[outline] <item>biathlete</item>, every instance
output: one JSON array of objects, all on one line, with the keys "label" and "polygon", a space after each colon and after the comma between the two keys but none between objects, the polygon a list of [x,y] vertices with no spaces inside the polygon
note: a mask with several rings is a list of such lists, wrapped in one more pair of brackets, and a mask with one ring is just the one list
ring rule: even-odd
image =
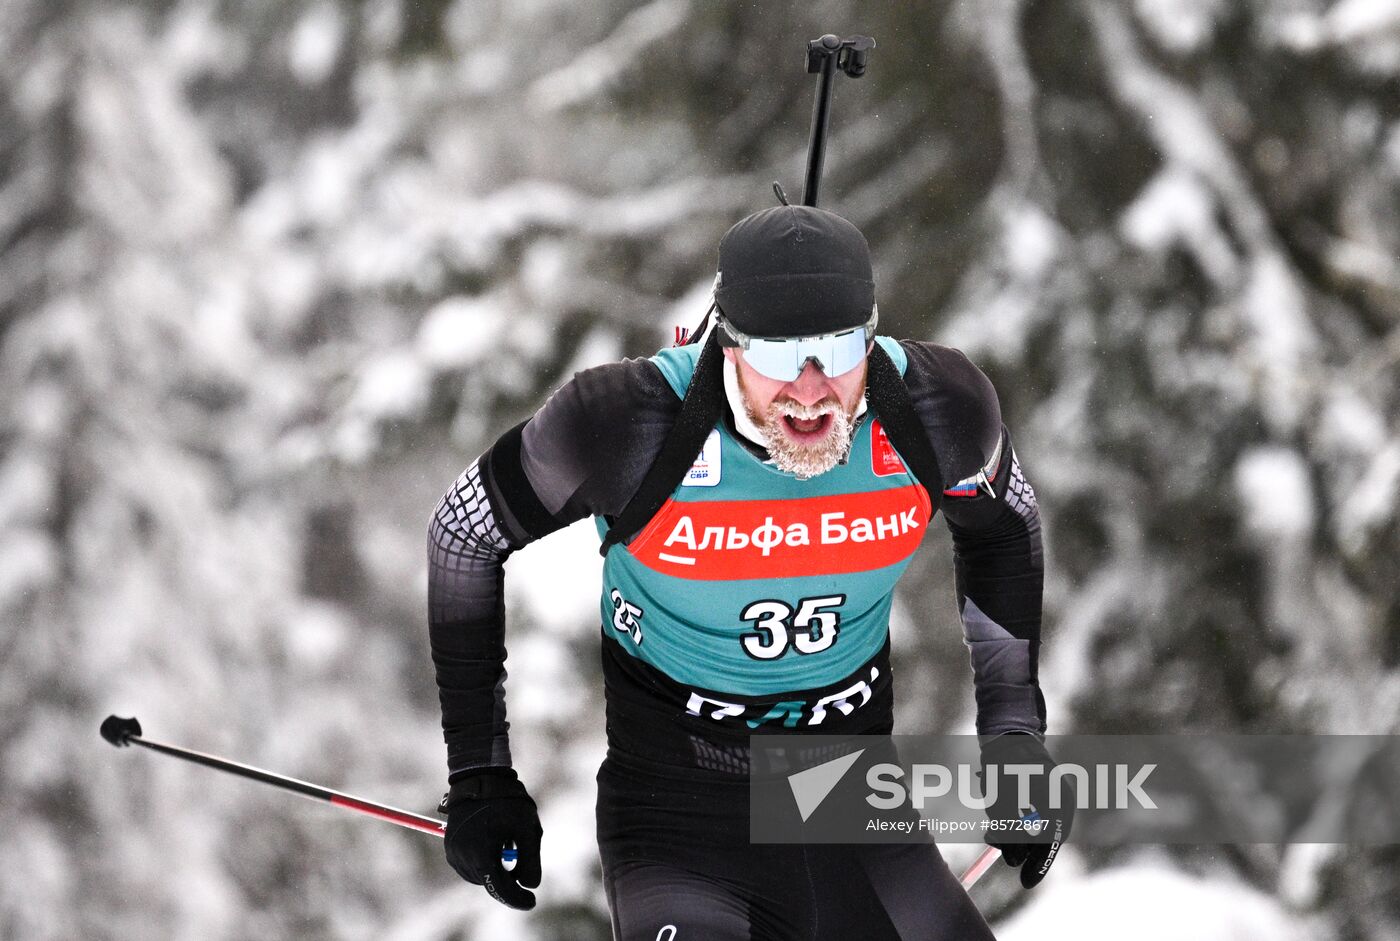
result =
[{"label": "biathlete", "polygon": [[[751,733],[886,734],[893,728],[889,620],[895,585],[939,508],[953,537],[957,602],[971,660],[983,757],[1047,766],[1044,701],[1037,680],[1044,575],[1036,498],[1017,461],[991,382],[961,352],[939,345],[878,335],[874,284],[867,241],[853,224],[824,209],[784,205],[753,214],[731,228],[720,243],[713,326],[700,341],[580,372],[468,466],[437,506],[430,525],[430,635],[448,752],[446,857],[459,874],[510,906],[531,909],[540,879],[541,828],[535,806],[511,765],[506,704],[504,562],[512,552],[580,519],[594,517],[606,550],[599,608],[608,751],[598,775],[597,832],[607,898],[617,939],[776,939],[991,938],[990,930],[931,842],[886,845],[750,845],[746,740]],[[675,435],[691,443],[676,481],[667,481],[636,532],[616,532]],[[1028,888],[1045,876],[1059,840],[1002,847]],[[686,404],[693,383],[715,402],[710,412]],[[519,855],[514,869],[502,865],[501,848],[513,844]]]}]

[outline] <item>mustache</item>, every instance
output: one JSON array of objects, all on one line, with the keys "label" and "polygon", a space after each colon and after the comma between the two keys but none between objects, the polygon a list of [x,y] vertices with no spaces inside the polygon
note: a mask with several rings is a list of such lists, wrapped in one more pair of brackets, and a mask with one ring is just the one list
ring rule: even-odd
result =
[{"label": "mustache", "polygon": [[769,414],[776,416],[786,415],[799,419],[813,419],[828,414],[839,414],[842,410],[842,406],[835,398],[827,397],[817,402],[805,405],[789,398],[775,399],[769,406]]}]

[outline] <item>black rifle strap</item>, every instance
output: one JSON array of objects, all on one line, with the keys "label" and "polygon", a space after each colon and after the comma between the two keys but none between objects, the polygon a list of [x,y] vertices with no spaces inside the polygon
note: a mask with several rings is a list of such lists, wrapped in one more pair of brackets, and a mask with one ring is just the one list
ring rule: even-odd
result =
[{"label": "black rifle strap", "polygon": [[620,514],[613,520],[600,548],[600,554],[605,556],[612,545],[625,542],[642,529],[661,508],[693,464],[707,437],[719,422],[724,394],[722,376],[723,355],[713,329],[702,350],[678,415],[657,456],[636,492]]},{"label": "black rifle strap", "polygon": [[911,472],[927,491],[931,502],[930,518],[938,511],[944,487],[940,466],[924,425],[915,410],[907,387],[896,365],[880,344],[876,343],[868,357],[866,401],[878,417],[891,443],[907,463]]}]

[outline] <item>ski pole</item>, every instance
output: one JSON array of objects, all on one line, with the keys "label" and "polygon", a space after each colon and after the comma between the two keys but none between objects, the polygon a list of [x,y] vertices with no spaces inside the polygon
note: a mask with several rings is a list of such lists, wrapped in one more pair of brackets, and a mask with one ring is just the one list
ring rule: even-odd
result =
[{"label": "ski pole", "polygon": [[442,837],[445,832],[445,824],[439,820],[370,801],[309,783],[203,753],[141,738],[141,726],[136,718],[123,718],[111,715],[102,722],[100,732],[103,738],[114,746],[138,745],[159,752],[267,784],[310,798],[423,832]]},{"label": "ski pole", "polygon": [[1001,855],[1001,850],[992,846],[987,846],[964,872],[959,881],[965,890],[969,889],[987,872]]},{"label": "ski pole", "polygon": [[828,34],[807,43],[807,72],[820,75],[814,101],[803,202],[805,206],[817,207],[821,174],[823,165],[831,95],[835,73],[838,68],[853,79],[865,74],[869,51],[875,47],[875,41],[871,37],[853,36],[844,40],[833,34]]}]

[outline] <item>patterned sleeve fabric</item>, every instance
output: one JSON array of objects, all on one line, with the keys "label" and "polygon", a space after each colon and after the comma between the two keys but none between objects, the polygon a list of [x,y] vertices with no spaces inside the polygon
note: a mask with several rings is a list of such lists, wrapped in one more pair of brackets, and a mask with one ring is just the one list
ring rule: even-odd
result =
[{"label": "patterned sleeve fabric", "polygon": [[474,768],[511,764],[505,701],[506,672],[504,562],[512,551],[587,516],[615,514],[627,501],[658,449],[679,402],[653,363],[631,360],[581,372],[559,389],[533,417],[506,432],[459,476],[437,505],[429,525],[429,633],[448,752],[449,778]]},{"label": "patterned sleeve fabric", "polygon": [[974,676],[978,734],[987,735],[1015,732],[1044,733],[1045,707],[1038,680],[1044,570],[1040,519],[1034,492],[1022,470],[1002,421],[995,391],[985,376],[958,351],[926,343],[905,343],[910,362],[906,380],[940,462],[946,483],[941,506],[954,543],[957,600]]},{"label": "patterned sleeve fabric", "polygon": [[436,508],[429,526],[429,633],[448,750],[450,773],[486,765],[509,766],[510,759],[505,712],[503,562],[513,547],[497,524],[481,478],[480,461],[475,461],[460,475]]},{"label": "patterned sleeve fabric", "polygon": [[982,736],[1016,732],[1044,733],[1045,709],[1037,678],[1042,612],[1043,566],[1040,519],[1033,490],[1024,475],[1007,435],[999,464],[987,477],[991,493],[983,486],[972,496],[945,495],[943,509],[953,539],[958,603],[974,674],[977,705],[977,730]]}]

